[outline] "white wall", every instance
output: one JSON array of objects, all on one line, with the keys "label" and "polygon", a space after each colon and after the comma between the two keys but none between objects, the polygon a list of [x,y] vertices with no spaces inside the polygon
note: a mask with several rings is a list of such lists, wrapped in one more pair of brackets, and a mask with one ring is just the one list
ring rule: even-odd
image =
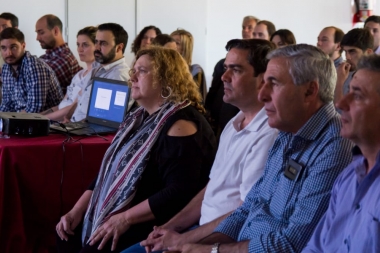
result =
[{"label": "white wall", "polygon": [[[129,63],[133,60],[133,56],[130,52],[130,45],[135,36],[135,30],[139,31],[146,25],[156,25],[165,33],[170,33],[179,27],[190,31],[195,39],[193,62],[199,64],[204,68],[209,86],[211,81],[211,77],[215,63],[226,55],[224,47],[228,40],[241,37],[241,26],[242,18],[247,15],[254,15],[261,19],[266,19],[271,21],[275,24],[277,29],[286,28],[292,31],[295,35],[298,43],[316,44],[316,38],[323,27],[333,25],[339,27],[345,32],[351,29],[352,14],[350,1],[344,0],[322,0],[318,1],[310,0],[241,0],[237,1],[229,0],[194,0],[190,1],[166,0],[136,0],[138,6],[134,6],[135,0],[110,0],[106,1],[94,0],[35,0],[31,1],[19,0],[13,0],[11,4],[5,0],[0,0],[1,12],[6,11],[16,14],[20,20],[20,28],[26,36],[27,47],[33,54],[40,55],[44,52],[35,38],[35,23],[38,18],[45,14],[51,13],[57,15],[65,24],[65,1],[69,1],[69,44],[72,51],[76,53],[75,39],[76,33],[79,29],[87,25],[94,25],[105,22],[118,22],[125,27],[130,37],[126,52],[126,57]],[[380,0],[375,5],[374,14],[380,15]]]},{"label": "white wall", "polygon": [[207,36],[208,40],[207,44],[208,48],[206,71],[209,78],[215,64],[218,61],[226,55],[224,48],[228,40],[235,38],[241,38],[241,28],[242,18],[247,15],[252,15],[262,19],[268,20],[274,23],[277,29],[285,28],[291,30],[295,35],[297,43],[306,43],[315,45],[317,36],[323,27],[333,25],[339,27],[345,31],[349,30],[351,26],[350,20],[351,10],[350,4],[345,0],[324,0],[320,1],[308,0],[290,0],[286,1],[276,0],[258,0],[254,1],[246,0],[233,1],[229,0],[208,0],[208,32]]},{"label": "white wall", "polygon": [[206,65],[207,46],[206,41],[207,5],[207,1],[203,0],[182,1],[174,0],[137,0],[137,31],[139,31],[146,26],[153,25],[159,27],[162,32],[169,34],[178,28],[184,29],[190,32],[194,37],[193,62],[199,64],[204,68]]},{"label": "white wall", "polygon": [[0,0],[0,4],[1,8],[0,13],[5,12],[10,12],[14,14],[18,17],[19,21],[19,29],[23,32],[25,36],[26,46],[27,50],[31,52],[31,54],[39,56],[43,54],[44,50],[40,46],[39,42],[36,40],[35,25],[37,20],[42,16],[46,14],[53,14],[59,17],[64,24],[65,20],[65,4],[64,0],[35,0],[31,1],[19,0],[12,0],[11,2],[4,0]]},{"label": "white wall", "polygon": [[[69,47],[77,58],[79,58],[76,48],[76,35],[79,30],[87,26],[96,26],[103,23],[111,22],[120,24],[127,32],[129,36],[127,46],[124,55],[129,65],[133,59],[133,55],[130,51],[130,46],[135,36],[135,0],[109,0],[106,2],[98,0],[68,0],[68,15],[69,37]],[[85,66],[84,62],[79,64]]]}]

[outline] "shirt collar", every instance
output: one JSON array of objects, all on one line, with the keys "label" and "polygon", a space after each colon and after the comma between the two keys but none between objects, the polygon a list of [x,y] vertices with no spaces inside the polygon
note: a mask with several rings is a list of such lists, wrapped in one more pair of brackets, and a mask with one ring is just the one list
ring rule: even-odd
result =
[{"label": "shirt collar", "polygon": [[352,150],[353,156],[353,160],[355,173],[359,184],[367,177],[367,175],[377,175],[379,170],[380,170],[380,151],[377,153],[375,165],[374,166],[368,174],[367,173],[367,161],[365,157],[363,156],[361,151],[359,147],[355,146]]},{"label": "shirt collar", "polygon": [[338,58],[334,60],[334,65],[336,68],[343,62],[343,58],[341,56],[339,57]]},{"label": "shirt collar", "polygon": [[336,111],[332,101],[323,106],[307,121],[295,135],[304,139],[310,140],[314,140],[318,137],[320,133],[328,122],[335,116],[339,115]]},{"label": "shirt collar", "polygon": [[377,47],[376,51],[375,49],[375,54],[380,55],[380,45],[379,47]]},{"label": "shirt collar", "polygon": [[365,159],[359,147],[355,145],[352,149],[353,158],[352,159],[352,163],[354,164],[354,168],[358,183],[361,183],[365,177],[366,176],[366,172]]},{"label": "shirt collar", "polygon": [[100,69],[101,68],[104,69],[106,71],[110,70],[113,67],[120,64],[125,62],[125,60],[123,56],[122,58],[116,61],[106,65],[101,65]]},{"label": "shirt collar", "polygon": [[22,68],[24,64],[27,59],[28,58],[30,57],[30,53],[27,51],[25,51],[24,55],[20,58],[18,62],[20,64],[17,66],[17,70],[14,70],[12,66],[6,63],[5,62],[5,67],[9,69],[11,72],[13,76],[13,77],[17,77],[19,75],[20,71]]},{"label": "shirt collar", "polygon": [[[267,116],[264,108],[262,108],[249,123],[243,130],[246,130],[252,132],[258,132],[264,123],[265,124],[267,121]],[[243,121],[245,117],[243,112],[239,111],[239,112],[233,120],[233,122],[232,122],[234,127],[237,132],[240,131],[240,125],[242,121]]]},{"label": "shirt collar", "polygon": [[64,52],[68,51],[66,50],[69,49],[67,43],[64,43],[64,44],[55,48],[51,49],[47,49],[45,53],[48,54],[56,54]]},{"label": "shirt collar", "polygon": [[95,61],[90,65],[92,65],[92,69],[97,69],[95,68],[101,67],[101,64]]}]

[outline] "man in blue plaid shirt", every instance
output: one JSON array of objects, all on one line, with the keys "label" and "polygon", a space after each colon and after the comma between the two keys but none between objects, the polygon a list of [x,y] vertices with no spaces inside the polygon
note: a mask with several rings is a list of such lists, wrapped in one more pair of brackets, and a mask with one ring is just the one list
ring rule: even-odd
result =
[{"label": "man in blue plaid shirt", "polygon": [[3,85],[2,89],[3,95],[2,102],[0,106],[0,111],[5,112],[19,112],[38,113],[59,104],[62,99],[62,92],[55,74],[51,68],[44,62],[36,57],[31,55],[25,48],[24,34],[19,30],[15,28],[5,28],[0,34],[1,53],[5,63],[2,69],[2,77]]},{"label": "man in blue plaid shirt", "polygon": [[185,252],[209,253],[252,252],[299,252],[303,249],[310,238],[315,227],[327,208],[333,183],[339,174],[350,162],[352,158],[351,151],[352,143],[340,136],[341,122],[333,104],[334,91],[336,79],[336,72],[332,61],[319,49],[310,45],[300,44],[282,48],[271,52],[268,56],[269,62],[264,77],[265,82],[259,93],[259,98],[265,105],[269,125],[280,130],[279,134],[272,147],[269,151],[268,159],[265,166],[264,174],[252,188],[245,199],[244,203],[234,212],[219,224],[212,234],[205,238],[199,244],[187,244],[183,246],[169,249]]}]

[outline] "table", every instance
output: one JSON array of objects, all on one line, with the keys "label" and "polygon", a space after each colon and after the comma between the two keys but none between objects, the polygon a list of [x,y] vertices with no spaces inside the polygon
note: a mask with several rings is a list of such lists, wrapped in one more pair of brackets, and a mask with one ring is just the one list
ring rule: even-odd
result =
[{"label": "table", "polygon": [[[113,135],[105,135],[106,140],[95,136],[87,137],[75,142],[71,140],[65,142],[66,136],[59,134],[53,134],[43,137],[28,137],[12,136],[8,139],[0,139],[0,253],[50,253],[55,252],[55,227],[61,216],[70,210],[81,195],[96,176],[100,167],[102,157],[112,141]],[[76,141],[81,137],[75,137]]]}]

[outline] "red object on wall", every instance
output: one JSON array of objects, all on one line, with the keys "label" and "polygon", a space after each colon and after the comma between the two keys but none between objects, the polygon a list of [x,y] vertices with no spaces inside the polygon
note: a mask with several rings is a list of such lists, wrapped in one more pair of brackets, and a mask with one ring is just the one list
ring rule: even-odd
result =
[{"label": "red object on wall", "polygon": [[375,0],[355,0],[353,1],[354,5],[354,11],[353,20],[353,25],[355,25],[355,23],[364,22],[369,16],[373,15],[373,9]]}]

